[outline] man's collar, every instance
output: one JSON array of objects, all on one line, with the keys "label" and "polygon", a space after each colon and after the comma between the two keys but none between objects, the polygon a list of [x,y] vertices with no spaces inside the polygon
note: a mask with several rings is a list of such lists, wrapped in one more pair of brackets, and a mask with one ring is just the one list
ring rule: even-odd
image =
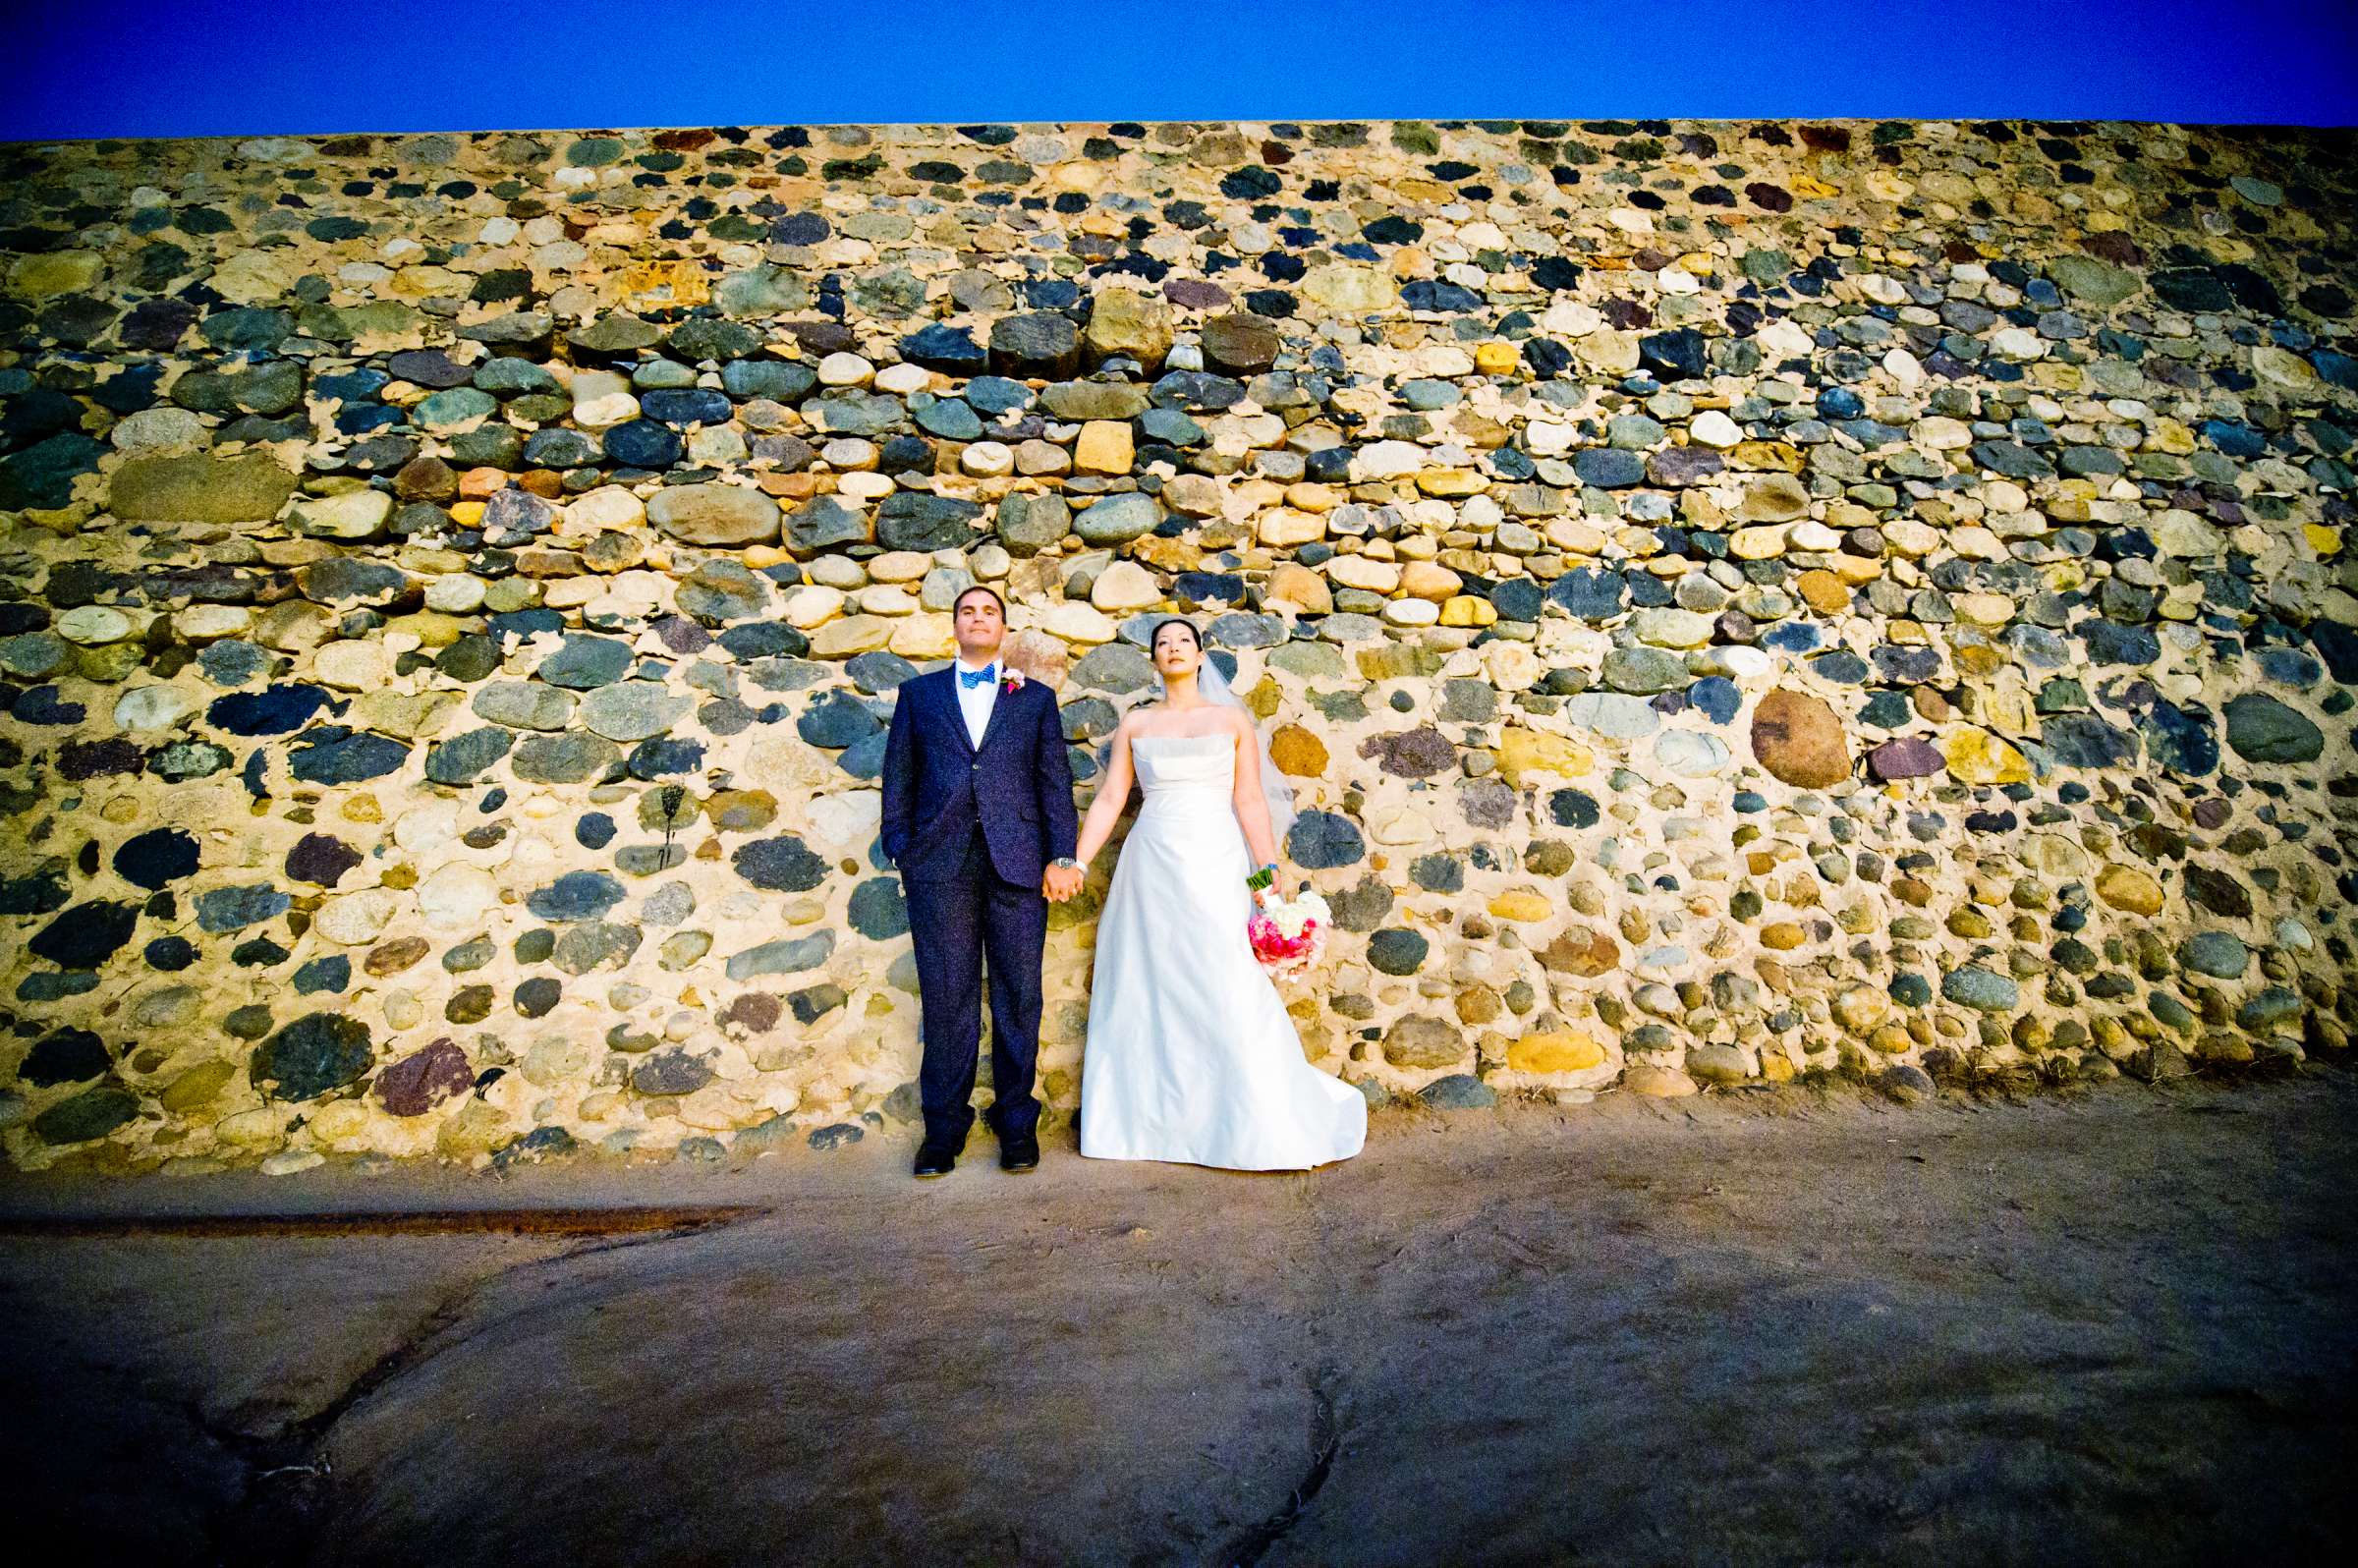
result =
[{"label": "man's collar", "polygon": [[982,664],[969,664],[962,653],[953,659],[954,666],[971,672],[981,670],[990,670],[998,661],[998,655],[994,653]]}]

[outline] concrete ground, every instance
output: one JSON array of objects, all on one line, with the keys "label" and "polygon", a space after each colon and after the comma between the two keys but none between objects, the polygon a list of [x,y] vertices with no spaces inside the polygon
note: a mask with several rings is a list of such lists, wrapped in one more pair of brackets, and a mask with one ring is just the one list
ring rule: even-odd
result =
[{"label": "concrete ground", "polygon": [[[1786,1092],[1666,1104],[1615,1094],[1582,1110],[1379,1113],[1361,1158],[1302,1177],[1081,1160],[1066,1134],[1032,1176],[1002,1176],[982,1136],[948,1181],[912,1183],[906,1135],[710,1171],[578,1164],[492,1177],[431,1170],[93,1184],[18,1176],[0,1191],[0,1507],[12,1540],[61,1539],[84,1560],[149,1563],[724,1564],[2161,1563],[2346,1561],[2356,1535],[2347,1467],[2358,1421],[2358,1078],[2315,1069],[2296,1081],[2235,1089],[2112,1087],[2077,1099],[1895,1107]],[[295,1235],[252,1216],[327,1215]],[[178,1235],[114,1223],[166,1214]]]}]

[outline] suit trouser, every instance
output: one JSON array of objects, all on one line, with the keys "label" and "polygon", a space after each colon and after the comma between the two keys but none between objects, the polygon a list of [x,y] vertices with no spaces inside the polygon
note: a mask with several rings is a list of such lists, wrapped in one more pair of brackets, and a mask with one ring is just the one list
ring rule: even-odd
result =
[{"label": "suit trouser", "polygon": [[1007,882],[995,873],[979,826],[951,875],[904,880],[920,987],[923,1040],[920,1088],[927,1139],[962,1148],[972,1125],[980,1042],[982,971],[987,960],[991,1007],[993,1102],[988,1120],[1000,1137],[1033,1132],[1040,1106],[1034,1092],[1041,1000],[1039,973],[1049,905],[1039,887]]}]

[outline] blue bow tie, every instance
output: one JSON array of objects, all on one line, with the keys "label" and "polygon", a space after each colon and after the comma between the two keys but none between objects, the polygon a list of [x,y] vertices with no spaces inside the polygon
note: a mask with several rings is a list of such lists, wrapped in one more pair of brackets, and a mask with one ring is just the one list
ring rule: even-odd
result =
[{"label": "blue bow tie", "polygon": [[962,689],[983,686],[990,680],[994,672],[994,666],[986,666],[982,669],[970,672],[962,667],[957,671],[959,683]]}]

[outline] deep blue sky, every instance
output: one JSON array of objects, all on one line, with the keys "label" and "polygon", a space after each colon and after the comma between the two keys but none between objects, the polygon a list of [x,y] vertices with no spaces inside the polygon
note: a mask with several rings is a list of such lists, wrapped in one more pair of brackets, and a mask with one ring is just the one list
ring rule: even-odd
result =
[{"label": "deep blue sky", "polygon": [[25,0],[0,71],[0,139],[793,123],[1224,119],[1698,117],[2071,118],[2349,125],[2358,121],[2358,0],[683,0],[664,6],[626,0],[398,0],[367,6],[283,0]]}]

